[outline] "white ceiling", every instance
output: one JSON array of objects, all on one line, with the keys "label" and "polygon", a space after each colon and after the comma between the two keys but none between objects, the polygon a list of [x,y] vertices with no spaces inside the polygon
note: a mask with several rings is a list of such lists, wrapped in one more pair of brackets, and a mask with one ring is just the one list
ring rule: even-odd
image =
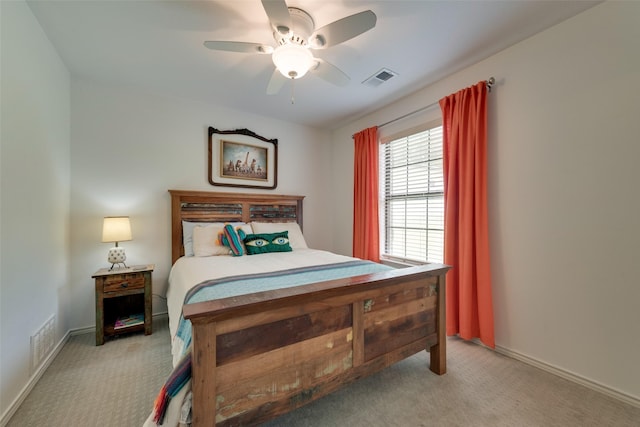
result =
[{"label": "white ceiling", "polygon": [[[317,28],[351,14],[370,9],[377,15],[377,23],[374,29],[341,44],[312,53],[342,69],[352,79],[347,87],[336,87],[311,74],[295,81],[295,104],[291,104],[291,88],[288,83],[277,95],[266,95],[266,88],[274,68],[269,55],[247,54],[209,50],[202,45],[205,40],[247,41],[275,45],[267,16],[259,0],[192,1],[124,0],[28,0],[28,4],[74,77],[177,97],[217,104],[251,113],[323,128],[333,128],[375,110],[414,91],[490,56],[528,37],[593,6],[600,1],[477,0],[456,1],[287,0],[288,6],[304,9],[313,17]],[[384,67],[396,72],[398,76],[375,88],[360,83]]]}]

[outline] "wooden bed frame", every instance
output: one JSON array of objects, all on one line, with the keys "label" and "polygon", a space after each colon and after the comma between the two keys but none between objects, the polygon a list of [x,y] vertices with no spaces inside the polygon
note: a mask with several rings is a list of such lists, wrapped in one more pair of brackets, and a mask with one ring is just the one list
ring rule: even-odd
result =
[{"label": "wooden bed frame", "polygon": [[[289,288],[185,305],[182,314],[192,322],[192,356],[193,426],[221,426],[254,425],[279,416],[336,390],[344,385],[373,373],[423,350],[430,352],[430,369],[438,375],[446,373],[445,294],[445,275],[450,267],[438,264],[412,267]],[[297,222],[302,226],[302,196],[183,191],[171,189],[173,262],[183,254],[181,220],[210,222],[227,221]]]}]

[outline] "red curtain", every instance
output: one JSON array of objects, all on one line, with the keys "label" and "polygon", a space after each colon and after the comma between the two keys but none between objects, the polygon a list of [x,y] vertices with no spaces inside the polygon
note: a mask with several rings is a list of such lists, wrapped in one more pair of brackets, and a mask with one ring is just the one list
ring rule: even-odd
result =
[{"label": "red curtain", "polygon": [[444,263],[453,266],[447,275],[446,288],[447,335],[458,335],[464,339],[478,338],[486,345],[494,349],[494,325],[489,251],[487,201],[487,89],[484,81],[439,100],[443,115],[445,198],[445,246]]},{"label": "red curtain", "polygon": [[378,151],[379,147],[377,127],[372,127],[359,132],[354,135],[355,150],[354,159],[354,206],[353,229],[353,257],[379,262],[380,258],[379,246],[378,173]]}]

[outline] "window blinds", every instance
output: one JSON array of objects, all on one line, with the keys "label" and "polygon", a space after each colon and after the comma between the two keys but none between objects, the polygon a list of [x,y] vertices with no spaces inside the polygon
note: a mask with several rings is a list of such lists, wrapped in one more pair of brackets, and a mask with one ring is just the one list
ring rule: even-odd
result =
[{"label": "window blinds", "polygon": [[407,261],[430,262],[442,262],[444,245],[444,198],[442,125],[437,125],[428,129],[386,141],[380,149],[381,208],[381,240],[384,244],[382,251],[384,256]]}]

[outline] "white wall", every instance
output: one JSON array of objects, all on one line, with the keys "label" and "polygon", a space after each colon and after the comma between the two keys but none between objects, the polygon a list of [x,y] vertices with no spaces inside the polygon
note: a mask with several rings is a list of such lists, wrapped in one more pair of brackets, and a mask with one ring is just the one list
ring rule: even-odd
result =
[{"label": "white wall", "polygon": [[637,402],[640,397],[640,309],[640,287],[637,257],[640,234],[639,161],[640,157],[638,102],[640,98],[640,57],[638,47],[640,36],[640,2],[606,2],[390,106],[336,131],[333,136],[334,161],[341,163],[334,183],[335,205],[344,207],[336,213],[334,238],[336,251],[351,252],[352,176],[348,167],[353,161],[351,133],[393,119],[493,75],[499,82],[489,97],[489,195],[490,233],[497,346],[544,363],[610,389]]},{"label": "white wall", "polygon": [[[71,223],[71,280],[73,288],[71,302],[74,308],[72,323],[75,327],[95,325],[94,290],[91,275],[99,268],[107,266],[106,257],[110,244],[100,242],[103,217],[109,215],[130,215],[134,240],[122,243],[130,264],[155,263],[156,267],[153,277],[153,293],[164,297],[171,260],[170,247],[170,198],[167,189],[183,189],[236,192],[241,191],[304,195],[304,232],[310,246],[331,250],[330,216],[330,186],[322,184],[330,168],[330,140],[328,132],[247,114],[218,107],[103,86],[86,81],[74,80],[72,84]],[[211,186],[207,179],[208,126],[220,129],[247,128],[267,138],[278,138],[278,187],[274,190],[256,190]],[[166,311],[164,299],[154,296],[154,312]]]},{"label": "white wall", "polygon": [[70,122],[70,75],[25,2],[4,2],[0,3],[1,25],[1,81],[2,103],[1,157],[0,166],[1,188],[0,327],[0,413],[4,416],[11,404],[28,382],[31,374],[29,364],[30,338],[53,314],[57,317],[56,342],[60,340],[69,327],[69,182]]}]

